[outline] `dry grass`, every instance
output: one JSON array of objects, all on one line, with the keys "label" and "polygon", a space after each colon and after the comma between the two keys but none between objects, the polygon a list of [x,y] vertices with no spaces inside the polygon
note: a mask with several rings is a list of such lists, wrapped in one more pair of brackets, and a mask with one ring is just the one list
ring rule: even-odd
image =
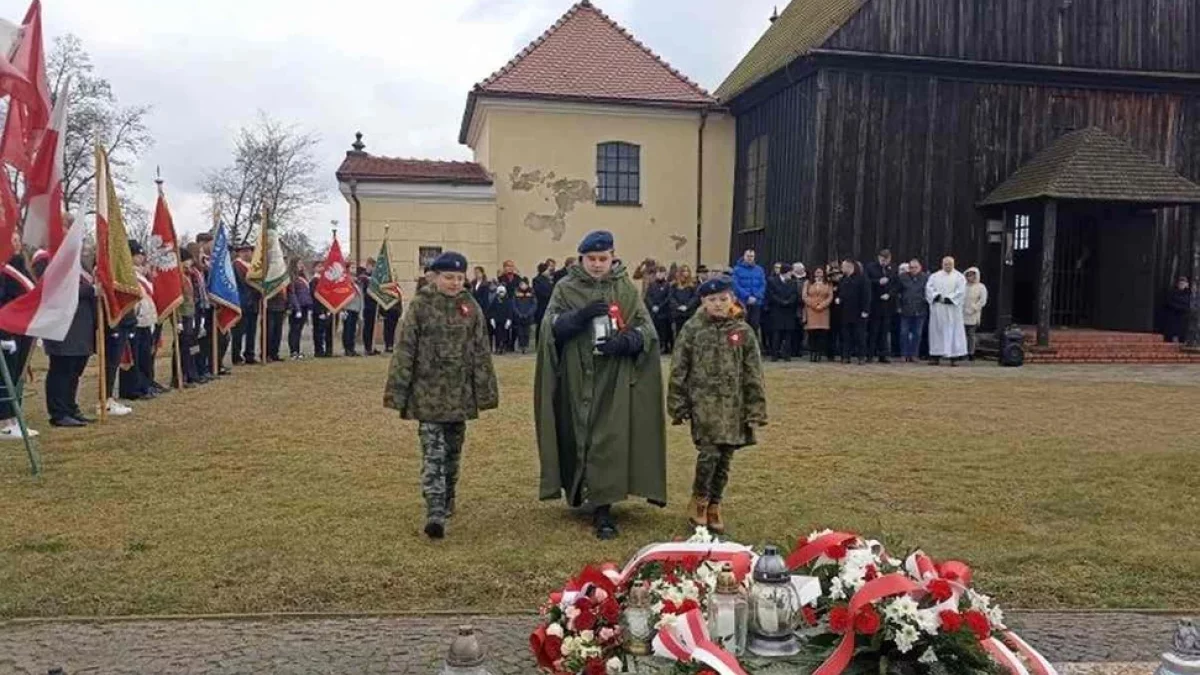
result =
[{"label": "dry grass", "polygon": [[[532,610],[545,591],[589,560],[622,560],[642,544],[681,535],[694,453],[682,428],[669,431],[671,506],[664,510],[634,503],[619,510],[625,536],[603,545],[591,539],[586,518],[557,503],[536,502],[537,465],[531,414],[532,360],[500,360],[503,406],[469,428],[459,512],[444,542],[430,543],[418,532],[422,521],[415,428],[379,407],[385,359],[339,359],[238,370],[233,379],[138,406],[134,416],[76,433],[48,429],[39,395],[30,401],[35,426],[43,430],[44,478],[30,479],[18,443],[3,447],[0,462],[0,616],[346,610]],[[761,446],[738,455],[727,505],[736,538],[750,544],[783,541],[819,525],[854,528],[921,545],[937,557],[960,557],[976,567],[979,582],[1009,604],[1030,607],[1196,607],[1200,585],[1200,386],[1122,382],[1049,370],[852,369],[805,365],[768,371],[772,421]]]}]

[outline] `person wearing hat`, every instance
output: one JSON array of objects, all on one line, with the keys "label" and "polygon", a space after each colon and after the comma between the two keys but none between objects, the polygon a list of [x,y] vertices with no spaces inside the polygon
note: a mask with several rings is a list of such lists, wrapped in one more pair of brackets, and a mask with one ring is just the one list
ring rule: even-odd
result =
[{"label": "person wearing hat", "polygon": [[791,347],[797,330],[801,303],[800,287],[793,275],[793,268],[791,264],[784,263],[780,267],[779,273],[774,275],[768,280],[767,293],[767,309],[766,320],[771,336],[770,342],[771,360],[776,361],[780,359],[786,362],[791,360],[792,351]]},{"label": "person wearing hat", "polygon": [[158,323],[158,316],[154,298],[154,288],[146,266],[146,256],[143,246],[135,240],[128,240],[137,280],[143,291],[134,311],[135,324],[129,338],[129,346],[133,359],[132,367],[122,369],[119,380],[118,390],[122,398],[132,400],[153,398],[168,391],[165,387],[156,382],[154,374],[155,346],[155,329]]},{"label": "person wearing hat", "polygon": [[541,474],[539,497],[545,501],[563,496],[573,508],[588,502],[594,506],[593,525],[598,539],[613,539],[618,533],[611,506],[634,494],[662,507],[666,504],[666,446],[661,367],[657,335],[636,286],[623,266],[615,263],[613,235],[607,231],[589,233],[577,247],[581,259],[555,287],[543,321],[535,377],[535,415]]},{"label": "person wearing hat", "polygon": [[327,358],[332,356],[333,325],[332,316],[324,304],[316,300],[316,288],[324,271],[324,263],[319,261],[314,264],[313,276],[308,280],[310,294],[314,299],[312,306],[312,335],[315,358]]},{"label": "person wearing hat", "polygon": [[765,391],[758,340],[752,327],[743,319],[728,278],[721,276],[710,279],[700,286],[701,308],[684,326],[677,338],[670,371],[667,399],[668,412],[675,426],[690,420],[692,438],[697,450],[691,501],[688,510],[688,522],[695,527],[705,527],[719,535],[726,530],[720,507],[728,480],[733,454],[737,449],[755,444],[754,428],[764,426],[767,420]]},{"label": "person wearing hat", "polygon": [[417,293],[402,321],[399,341],[391,361],[383,399],[384,406],[399,411],[402,419],[419,421],[418,432],[423,454],[421,480],[426,509],[425,534],[432,539],[443,539],[447,520],[455,511],[456,490],[467,421],[476,419],[480,411],[498,408],[498,386],[490,351],[483,312],[465,286],[467,259],[459,253],[446,252],[437,257],[429,267],[435,276],[432,283]]},{"label": "person wearing hat", "polygon": [[253,245],[244,243],[235,247],[236,257],[234,261],[234,268],[242,313],[241,319],[231,328],[232,346],[232,361],[234,365],[252,365],[258,363],[256,358],[257,334],[262,293],[247,281],[254,249]]}]

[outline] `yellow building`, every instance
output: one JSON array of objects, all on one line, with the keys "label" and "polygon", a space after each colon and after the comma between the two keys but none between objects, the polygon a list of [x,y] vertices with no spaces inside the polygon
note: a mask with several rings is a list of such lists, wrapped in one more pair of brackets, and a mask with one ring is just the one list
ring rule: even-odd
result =
[{"label": "yellow building", "polygon": [[469,95],[458,139],[474,151],[475,163],[418,162],[366,155],[359,142],[338,171],[339,185],[350,203],[351,249],[359,260],[377,251],[385,223],[389,223],[397,273],[406,280],[419,274],[422,255],[441,249],[460,250],[492,275],[502,261],[513,260],[524,275],[532,274],[538,261],[570,257],[582,236],[595,228],[614,231],[619,255],[632,264],[648,257],[664,262],[728,264],[734,178],[734,125],[732,117],[707,93],[661,59],[586,0],[573,6],[562,18],[500,70],[473,88]]}]

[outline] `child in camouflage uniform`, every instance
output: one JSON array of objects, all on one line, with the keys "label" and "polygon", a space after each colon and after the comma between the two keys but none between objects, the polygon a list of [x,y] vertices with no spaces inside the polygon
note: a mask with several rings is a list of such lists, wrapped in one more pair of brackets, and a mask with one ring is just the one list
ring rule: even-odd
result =
[{"label": "child in camouflage uniform", "polygon": [[694,526],[705,526],[718,535],[726,530],[720,508],[735,449],[755,444],[754,427],[765,425],[767,420],[765,393],[759,346],[755,332],[743,318],[732,293],[732,283],[724,276],[710,279],[700,286],[701,308],[683,327],[676,338],[667,396],[668,413],[676,426],[690,419],[692,437],[698,451],[692,497],[689,508],[689,523]]},{"label": "child in camouflage uniform", "polygon": [[384,406],[399,411],[402,419],[419,420],[418,431],[423,453],[422,490],[427,509],[426,535],[436,540],[444,537],[446,519],[454,512],[456,488],[467,420],[477,419],[479,411],[498,407],[498,387],[491,356],[485,317],[471,293],[465,289],[466,258],[458,253],[446,252],[431,264],[432,282],[418,292],[403,318],[399,340],[394,352],[384,393]]}]

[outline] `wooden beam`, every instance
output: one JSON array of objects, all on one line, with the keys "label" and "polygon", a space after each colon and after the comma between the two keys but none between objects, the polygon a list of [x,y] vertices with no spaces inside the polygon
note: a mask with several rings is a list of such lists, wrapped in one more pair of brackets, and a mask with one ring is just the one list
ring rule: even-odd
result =
[{"label": "wooden beam", "polygon": [[1200,205],[1195,205],[1190,208],[1191,222],[1191,308],[1187,334],[1187,346],[1191,348],[1200,348]]},{"label": "wooden beam", "polygon": [[1043,347],[1049,346],[1051,319],[1053,304],[1053,290],[1056,234],[1057,226],[1058,204],[1056,200],[1050,199],[1045,202],[1042,235],[1042,256],[1039,287],[1038,305],[1037,344]]},{"label": "wooden beam", "polygon": [[1011,252],[1013,229],[1010,225],[1010,212],[1007,208],[1002,215],[1004,227],[1001,237],[1001,241],[994,254],[998,261],[996,267],[997,272],[996,283],[998,298],[998,309],[995,329],[998,336],[1002,336],[1004,332],[1012,322],[1012,303],[1014,276],[1011,264]]}]

